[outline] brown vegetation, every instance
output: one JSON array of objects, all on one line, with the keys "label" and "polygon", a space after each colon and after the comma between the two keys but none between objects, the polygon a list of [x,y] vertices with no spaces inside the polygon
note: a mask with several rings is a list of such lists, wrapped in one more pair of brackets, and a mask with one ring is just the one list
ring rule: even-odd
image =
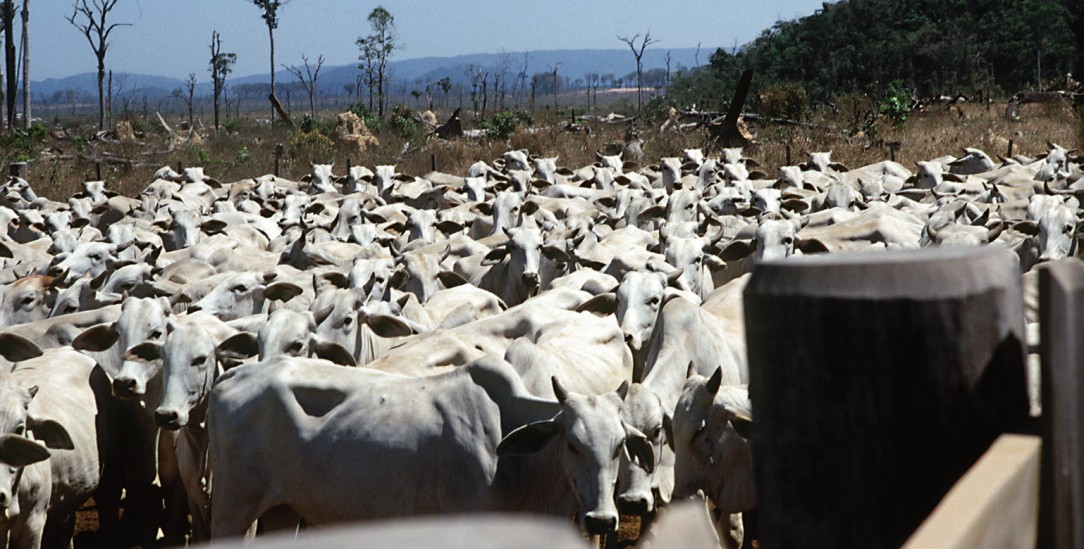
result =
[{"label": "brown vegetation", "polygon": [[[30,159],[30,182],[41,195],[60,200],[79,190],[83,181],[97,179],[98,164],[109,188],[128,195],[139,193],[160,166],[203,166],[210,175],[228,182],[266,174],[274,171],[276,143],[284,144],[287,150],[281,160],[281,175],[296,179],[309,172],[308,162],[336,161],[336,173],[344,173],[347,163],[369,165],[397,163],[401,172],[424,176],[432,168],[460,175],[476,160],[492,160],[508,149],[525,148],[541,156],[560,156],[559,165],[577,167],[594,162],[596,150],[620,150],[628,125],[588,121],[589,132],[564,130],[570,118],[542,112],[535,115],[537,132],[517,131],[507,139],[407,142],[385,123],[378,142],[360,153],[356,144],[339,144],[334,150],[311,152],[290,150],[290,143],[311,146],[313,140],[299,139],[292,130],[233,119],[216,132],[207,127],[200,130],[207,138],[201,143],[190,142],[171,151],[169,136],[156,120],[134,117],[130,121],[135,141],[96,138],[91,120],[65,123],[36,143],[23,136],[0,139],[0,162]],[[790,144],[792,164],[805,160],[805,152],[831,150],[835,160],[853,167],[890,158],[889,144],[897,143],[896,160],[910,167],[916,161],[952,154],[959,156],[961,147],[978,147],[993,155],[1006,155],[1010,139],[1014,154],[1036,155],[1046,150],[1047,140],[1071,148],[1084,149],[1084,126],[1080,113],[1064,102],[1023,105],[1016,120],[1005,117],[1004,104],[963,104],[949,108],[933,105],[922,112],[913,112],[901,125],[873,115],[860,101],[840,102],[837,112],[814,113],[800,126],[776,122],[750,121],[756,144],[746,148],[746,155],[759,160],[770,177],[786,160],[786,148]],[[682,132],[658,130],[661,122],[636,121],[644,140],[644,163],[656,163],[660,157],[679,155],[682,148],[708,146],[704,129]],[[315,129],[331,135],[336,113],[323,113]],[[467,118],[464,127],[474,127]]]}]

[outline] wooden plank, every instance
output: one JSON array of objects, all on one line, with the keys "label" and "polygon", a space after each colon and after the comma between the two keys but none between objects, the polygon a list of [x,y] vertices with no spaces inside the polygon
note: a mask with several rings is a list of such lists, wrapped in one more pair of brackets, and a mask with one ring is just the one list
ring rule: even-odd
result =
[{"label": "wooden plank", "polygon": [[1042,423],[1045,444],[1044,449],[1039,546],[1059,549],[1084,547],[1084,406],[1084,319],[1084,263],[1073,257],[1042,266],[1039,275],[1040,345],[1043,410]]},{"label": "wooden plank", "polygon": [[1025,427],[1029,420],[1025,370],[1025,334],[1021,284],[1015,257],[1009,251],[986,247],[796,257],[758,265],[744,293],[750,376],[750,396],[757,414],[752,440],[762,548],[812,547],[899,547],[914,531],[946,493],[1001,433]]},{"label": "wooden plank", "polygon": [[1038,510],[1039,467],[1042,443],[1040,436],[1004,435],[997,440],[983,456],[951,490],[903,547],[907,549],[986,549],[1035,547],[1036,525]]}]

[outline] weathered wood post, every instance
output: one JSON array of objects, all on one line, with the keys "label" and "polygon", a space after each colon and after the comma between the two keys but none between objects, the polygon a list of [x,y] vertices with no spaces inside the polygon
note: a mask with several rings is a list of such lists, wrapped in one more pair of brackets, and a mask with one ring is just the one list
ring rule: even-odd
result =
[{"label": "weathered wood post", "polygon": [[761,546],[767,549],[797,547],[899,547],[952,486],[1002,431],[1024,427],[1028,420],[1025,368],[1025,331],[1020,276],[1011,252],[989,248],[944,249],[799,257],[759,265],[744,292],[750,375],[750,394],[756,413],[752,437]]},{"label": "weathered wood post", "polygon": [[28,163],[24,161],[25,162],[14,162],[9,164],[9,176],[13,177],[17,177],[25,180],[28,179]]},{"label": "weathered wood post", "polygon": [[1084,547],[1084,430],[1084,324],[1084,262],[1071,258],[1045,265],[1039,274],[1040,342],[1043,414],[1042,421],[1044,439],[1040,509],[1040,530],[1038,546],[1061,549]]}]

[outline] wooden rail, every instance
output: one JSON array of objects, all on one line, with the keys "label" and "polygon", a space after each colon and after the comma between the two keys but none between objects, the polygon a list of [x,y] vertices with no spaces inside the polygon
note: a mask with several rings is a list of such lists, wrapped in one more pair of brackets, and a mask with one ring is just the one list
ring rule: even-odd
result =
[{"label": "wooden rail", "polygon": [[1042,442],[1038,436],[1002,435],[983,456],[954,486],[903,547],[907,549],[1011,549],[1035,547],[1039,498],[1039,467]]}]

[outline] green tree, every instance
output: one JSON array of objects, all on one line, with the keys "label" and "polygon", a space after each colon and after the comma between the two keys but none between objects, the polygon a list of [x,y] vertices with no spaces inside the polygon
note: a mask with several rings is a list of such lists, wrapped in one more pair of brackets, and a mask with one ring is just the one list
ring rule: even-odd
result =
[{"label": "green tree", "polygon": [[370,111],[372,109],[374,86],[376,95],[378,116],[382,118],[384,114],[387,102],[386,93],[388,86],[387,64],[390,56],[394,51],[402,48],[395,30],[394,16],[382,6],[379,5],[370,12],[368,19],[373,33],[365,37],[359,37],[356,42],[361,51],[360,59],[366,63],[359,68],[364,70],[369,84],[370,94]]}]

